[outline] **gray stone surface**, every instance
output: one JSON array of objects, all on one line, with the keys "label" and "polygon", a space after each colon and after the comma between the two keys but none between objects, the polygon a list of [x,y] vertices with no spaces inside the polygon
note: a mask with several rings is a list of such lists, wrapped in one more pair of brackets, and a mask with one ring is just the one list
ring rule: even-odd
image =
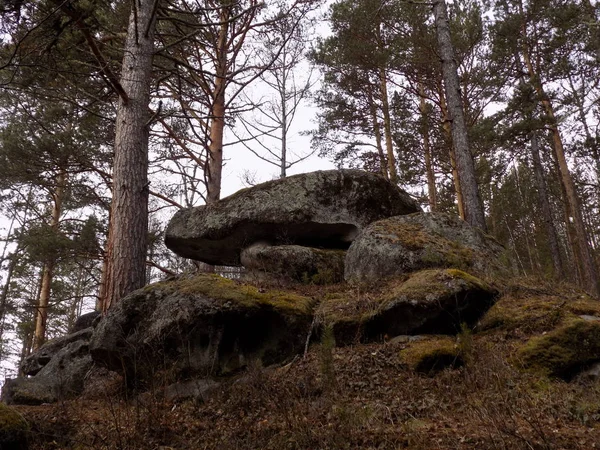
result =
[{"label": "gray stone surface", "polygon": [[92,360],[89,353],[88,342],[91,333],[91,329],[76,333],[79,339],[62,339],[64,344],[34,376],[14,379],[4,385],[2,391],[2,400],[8,404],[27,404],[34,405],[53,402],[63,399],[74,397],[83,391],[86,376],[92,365]]},{"label": "gray stone surface", "polygon": [[181,256],[217,265],[240,265],[240,254],[243,249],[261,241],[273,245],[297,245],[320,248],[347,248],[359,231],[371,222],[387,217],[412,213],[421,210],[407,193],[378,175],[357,170],[332,170],[315,172],[293,176],[261,184],[238,192],[211,205],[179,210],[170,221],[166,233],[165,242],[168,248]]},{"label": "gray stone surface", "polygon": [[345,251],[341,250],[321,249],[292,245],[269,246],[257,244],[243,250],[241,254],[241,264],[249,270],[269,273],[305,283],[320,284],[329,284],[343,281],[344,269]]},{"label": "gray stone surface", "polygon": [[444,213],[420,213],[388,218],[372,223],[357,237],[348,250],[345,263],[345,278],[349,281],[371,281],[386,277],[408,273],[429,268],[457,268],[477,273],[498,273],[504,270],[499,258],[504,250],[497,241],[453,215]]},{"label": "gray stone surface", "polygon": [[88,341],[92,334],[93,330],[92,328],[86,328],[67,335],[56,338],[49,341],[44,344],[36,351],[35,351],[24,360],[20,370],[26,375],[33,376],[42,370],[42,368],[48,364],[56,354],[66,346],[71,343],[79,341]]},{"label": "gray stone surface", "polygon": [[74,333],[94,326],[96,322],[100,319],[101,315],[100,311],[93,311],[82,315],[77,318],[70,333]]},{"label": "gray stone surface", "polygon": [[195,277],[150,285],[129,295],[113,306],[96,328],[90,344],[91,353],[95,362],[125,374],[131,380],[133,376],[142,384],[162,372],[168,374],[172,383],[190,377],[202,377],[232,373],[255,359],[266,365],[281,361],[302,351],[306,336],[311,325],[314,300],[288,293],[262,292],[255,288],[213,275],[202,274]]}]

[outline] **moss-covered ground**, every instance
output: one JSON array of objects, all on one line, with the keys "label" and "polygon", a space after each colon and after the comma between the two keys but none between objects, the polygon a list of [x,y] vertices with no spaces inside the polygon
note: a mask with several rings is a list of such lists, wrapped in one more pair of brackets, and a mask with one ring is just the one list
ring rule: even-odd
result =
[{"label": "moss-covered ground", "polygon": [[[472,332],[465,330],[457,337],[434,337],[420,340],[393,338],[374,343],[334,347],[330,336],[323,344],[315,342],[306,354],[283,366],[250,368],[237,380],[228,380],[207,402],[185,402],[173,405],[165,400],[159,389],[140,398],[133,398],[121,392],[97,390],[95,397],[39,407],[17,407],[30,422],[33,435],[32,450],[51,449],[417,449],[427,450],[496,449],[584,450],[600,448],[600,381],[573,379],[567,382],[551,373],[524,369],[524,350],[574,324],[577,339],[586,339],[582,324],[596,323],[591,317],[600,317],[600,303],[569,286],[546,284],[536,280],[517,280],[506,286],[502,297]],[[383,286],[337,286],[300,286],[289,291],[301,297],[332,300],[331,308],[366,311],[374,306]],[[450,364],[435,373],[418,370],[418,362],[425,355],[449,355],[460,357],[462,364]],[[352,307],[349,295],[367,299],[361,308]],[[258,294],[268,287],[260,285]],[[553,346],[541,345],[542,350]]]}]

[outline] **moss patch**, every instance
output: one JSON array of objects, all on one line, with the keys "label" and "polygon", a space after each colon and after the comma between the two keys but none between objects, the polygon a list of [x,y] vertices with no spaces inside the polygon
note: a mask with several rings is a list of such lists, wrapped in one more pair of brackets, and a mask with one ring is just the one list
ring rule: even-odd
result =
[{"label": "moss patch", "polygon": [[468,268],[473,265],[473,250],[433,232],[427,231],[420,224],[405,223],[388,220],[383,220],[370,225],[374,231],[392,243],[400,245],[411,251],[417,251],[421,252],[421,259],[423,263],[430,267],[449,267]]},{"label": "moss patch", "polygon": [[400,355],[404,362],[414,371],[430,375],[438,372],[446,368],[454,368],[462,366],[464,363],[461,353],[461,349],[455,338],[444,336],[435,336],[421,340],[415,342],[405,349],[401,351]]},{"label": "moss patch", "polygon": [[4,450],[19,450],[27,448],[27,437],[29,430],[29,425],[21,415],[13,409],[0,402],[0,448]]},{"label": "moss patch", "polygon": [[548,375],[569,379],[582,368],[591,363],[600,360],[600,321],[593,320],[571,319],[564,325],[542,336],[531,338],[517,353],[517,359],[523,368],[532,370]]},{"label": "moss patch", "polygon": [[425,298],[430,298],[442,296],[446,294],[452,290],[450,283],[454,284],[457,283],[463,284],[465,288],[493,292],[495,292],[495,289],[483,281],[461,270],[455,269],[433,269],[431,270],[424,270],[411,274],[407,280],[401,284],[390,283],[387,290],[390,293],[385,296],[384,301],[395,299],[402,296],[406,296],[409,299],[419,300]]},{"label": "moss patch", "polygon": [[[338,343],[342,345],[365,341],[389,338],[397,335],[410,333],[421,323],[431,323],[426,318],[427,312],[422,320],[418,319],[424,310],[429,310],[432,320],[439,319],[440,328],[435,332],[436,326],[431,322],[433,329],[422,332],[444,333],[446,328],[458,329],[460,322],[466,322],[472,325],[491,304],[497,292],[493,287],[473,276],[457,269],[432,269],[416,272],[410,275],[392,278],[381,284],[363,288],[359,287],[329,294],[323,298],[317,310],[317,314],[321,321],[332,326]],[[452,307],[448,314],[444,314],[437,305],[449,299]],[[390,312],[396,305],[407,314]],[[473,296],[467,301],[461,302],[467,296]]]},{"label": "moss patch", "polygon": [[600,317],[600,303],[582,292],[569,286],[546,285],[542,283],[532,286],[530,280],[525,280],[508,287],[506,292],[487,313],[480,323],[480,330],[503,330],[507,332],[528,336],[538,333],[550,331],[570,320],[574,319],[581,315],[586,315]]},{"label": "moss patch", "polygon": [[202,295],[217,300],[223,303],[234,302],[246,307],[270,307],[277,311],[300,314],[310,314],[316,303],[315,299],[289,292],[273,290],[262,290],[255,286],[242,283],[213,274],[200,274],[193,277],[157,283],[148,286],[144,289],[149,292],[156,290],[167,290],[183,294]]}]

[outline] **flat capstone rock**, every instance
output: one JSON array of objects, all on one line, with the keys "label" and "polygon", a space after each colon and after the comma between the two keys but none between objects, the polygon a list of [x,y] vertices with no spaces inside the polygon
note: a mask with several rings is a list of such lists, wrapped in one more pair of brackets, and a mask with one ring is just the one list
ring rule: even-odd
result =
[{"label": "flat capstone rock", "polygon": [[210,264],[237,266],[241,265],[240,256],[242,250],[258,242],[270,245],[298,245],[308,247],[335,249],[347,249],[358,233],[370,223],[388,217],[413,213],[419,211],[420,207],[408,194],[379,175],[358,170],[332,170],[301,174],[264,183],[238,192],[213,204],[179,210],[171,220],[166,231],[165,242],[168,248],[181,256]]}]

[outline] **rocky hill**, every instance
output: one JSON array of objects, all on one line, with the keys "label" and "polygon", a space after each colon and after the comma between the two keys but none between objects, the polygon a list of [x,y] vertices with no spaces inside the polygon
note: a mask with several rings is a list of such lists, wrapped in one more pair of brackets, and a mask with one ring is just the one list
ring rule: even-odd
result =
[{"label": "rocky hill", "polygon": [[238,264],[247,267],[242,279],[227,279],[215,274],[188,274],[150,285],[125,297],[104,316],[84,316],[74,333],[50,342],[28,358],[22,369],[28,376],[6,383],[2,399],[13,406],[0,409],[0,448],[63,449],[253,449],[398,449],[590,449],[600,445],[600,303],[573,287],[539,280],[512,279],[500,244],[451,215],[421,212],[407,194],[378,177],[355,171],[330,171],[292,177],[245,190],[214,205],[179,212],[167,229],[167,244],[177,253],[214,264]]}]

